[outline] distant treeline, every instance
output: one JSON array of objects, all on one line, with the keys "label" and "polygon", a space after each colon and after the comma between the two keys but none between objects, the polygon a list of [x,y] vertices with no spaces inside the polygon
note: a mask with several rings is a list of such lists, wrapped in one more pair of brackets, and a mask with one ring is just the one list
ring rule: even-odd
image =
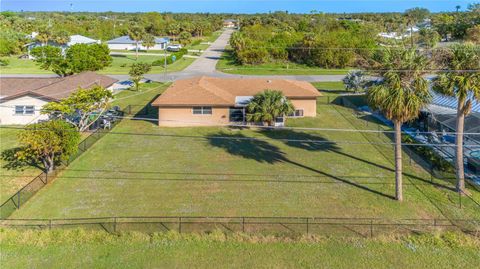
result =
[{"label": "distant treeline", "polygon": [[[428,48],[434,47],[436,43],[442,39],[446,41],[458,41],[469,40],[476,43],[480,42],[480,5],[470,5],[468,12],[456,12],[431,14],[428,10],[420,8],[410,9],[403,13],[390,13],[378,14],[374,13],[356,14],[325,14],[312,12],[312,14],[289,14],[285,12],[278,12],[262,15],[251,15],[239,16],[241,30],[233,34],[230,44],[233,50],[232,55],[239,64],[259,64],[271,62],[286,61],[328,68],[341,68],[351,66],[361,66],[371,59],[380,46],[405,45],[413,45]],[[384,32],[395,32],[400,35],[417,26],[421,28],[418,32],[399,40],[380,38],[377,33]]]},{"label": "distant treeline", "polygon": [[0,56],[23,53],[25,49],[22,47],[27,43],[32,41],[26,37],[33,32],[50,32],[53,40],[58,36],[72,35],[77,34],[100,40],[105,41],[127,34],[129,28],[133,25],[137,25],[145,29],[146,33],[156,36],[170,36],[174,38],[181,35],[200,36],[208,35],[217,30],[221,29],[223,23],[224,15],[212,14],[180,14],[151,12],[147,13],[80,13],[58,12],[7,12],[0,12]]}]

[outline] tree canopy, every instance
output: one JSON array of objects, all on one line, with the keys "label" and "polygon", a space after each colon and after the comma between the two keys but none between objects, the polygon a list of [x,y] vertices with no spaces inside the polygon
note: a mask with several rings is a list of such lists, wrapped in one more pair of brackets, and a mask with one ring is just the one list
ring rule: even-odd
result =
[{"label": "tree canopy", "polygon": [[80,139],[80,135],[75,129],[73,125],[61,120],[54,120],[45,122],[27,125],[25,130],[18,135],[20,146],[16,152],[14,157],[22,162],[35,163],[40,163],[47,173],[53,171],[56,165],[67,159],[76,152]]},{"label": "tree canopy", "polygon": [[111,64],[112,60],[108,47],[104,44],[75,44],[67,49],[63,54],[62,51],[59,47],[49,46],[45,46],[37,47],[31,50],[31,54],[40,67],[46,70],[50,70],[59,75],[64,76],[70,75],[87,71],[98,71]]},{"label": "tree canopy", "polygon": [[41,112],[43,114],[48,114],[52,118],[57,118],[66,120],[75,125],[80,132],[86,131],[102,114],[108,107],[110,99],[113,97],[111,91],[100,86],[95,86],[89,89],[84,89],[80,88],[68,97],[58,102],[51,102],[44,105]]}]

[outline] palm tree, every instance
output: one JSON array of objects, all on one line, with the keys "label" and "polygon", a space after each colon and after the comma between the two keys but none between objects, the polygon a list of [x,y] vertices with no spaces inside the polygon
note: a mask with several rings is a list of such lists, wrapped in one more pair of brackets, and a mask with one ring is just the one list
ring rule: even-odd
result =
[{"label": "palm tree", "polygon": [[351,71],[345,76],[343,80],[342,80],[347,90],[353,90],[355,93],[360,90],[364,88],[366,84],[366,80],[364,74],[364,72],[360,71]]},{"label": "palm tree", "polygon": [[143,46],[146,47],[148,53],[148,49],[155,46],[155,37],[153,35],[149,34],[145,34],[145,35],[143,39]]},{"label": "palm tree", "polygon": [[448,54],[445,58],[444,63],[440,63],[444,70],[434,80],[433,89],[438,92],[450,96],[456,97],[458,102],[457,106],[456,125],[456,149],[455,154],[456,159],[455,163],[457,183],[457,191],[461,193],[465,192],[463,152],[463,137],[465,116],[470,113],[473,99],[480,101],[480,74],[478,71],[480,68],[480,46],[476,46],[472,44],[467,43],[465,44],[458,44],[450,47]]},{"label": "palm tree", "polygon": [[367,98],[372,107],[379,110],[390,120],[394,123],[395,161],[396,199],[399,201],[403,201],[402,182],[402,160],[401,137],[401,128],[403,123],[411,120],[417,117],[421,109],[429,103],[430,99],[427,80],[423,76],[426,72],[429,63],[426,57],[418,54],[414,49],[386,49],[376,67],[378,71],[375,73],[383,79],[379,81],[367,91]]},{"label": "palm tree", "polygon": [[37,40],[43,45],[41,46],[46,46],[48,43],[52,38],[52,33],[49,28],[43,27],[45,28],[40,29],[37,34],[36,39]]},{"label": "palm tree", "polygon": [[60,45],[64,45],[70,42],[70,37],[68,33],[69,32],[64,31],[60,31],[55,33],[53,39],[56,43]]},{"label": "palm tree", "polygon": [[138,60],[138,54],[139,44],[145,34],[145,32],[144,28],[143,28],[138,25],[132,25],[128,30],[128,35],[131,40],[135,41],[136,47],[136,60]]},{"label": "palm tree", "polygon": [[167,31],[169,35],[173,36],[173,39],[175,42],[176,38],[176,34],[177,36],[180,32],[180,25],[176,23],[172,23],[167,26]]},{"label": "palm tree", "polygon": [[267,123],[268,126],[273,126],[276,118],[291,114],[295,111],[295,109],[291,102],[285,97],[281,91],[272,90],[268,90],[268,89],[260,93],[256,94],[249,104],[247,106],[247,121],[260,122]]}]

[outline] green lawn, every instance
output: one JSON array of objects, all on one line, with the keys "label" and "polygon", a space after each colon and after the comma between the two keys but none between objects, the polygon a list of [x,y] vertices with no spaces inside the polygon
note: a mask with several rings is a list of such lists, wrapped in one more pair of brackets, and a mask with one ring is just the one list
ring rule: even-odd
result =
[{"label": "green lawn", "polygon": [[[9,198],[22,187],[32,180],[35,177],[41,173],[40,169],[33,167],[25,167],[21,169],[10,169],[6,168],[7,162],[0,158],[0,204]],[[18,146],[17,137],[21,130],[19,129],[10,129],[0,128],[0,153],[8,149],[12,149]]]},{"label": "green lawn", "polygon": [[258,236],[252,237],[240,234],[227,237],[223,234],[217,232],[207,235],[200,235],[169,233],[148,235],[135,233],[113,235],[102,232],[87,232],[79,230],[47,231],[26,231],[0,230],[2,268],[369,268],[474,268],[480,259],[480,242],[476,239],[457,234],[437,235],[421,235],[397,238],[353,239],[304,237],[297,240]]},{"label": "green lawn", "polygon": [[291,62],[285,63],[268,63],[256,65],[243,65],[236,63],[231,54],[231,50],[227,50],[217,64],[216,69],[226,73],[248,75],[343,75],[348,73],[349,69],[326,69],[308,66]]},{"label": "green lawn", "polygon": [[125,90],[115,95],[111,106],[121,106],[119,107],[124,108],[130,105],[135,105],[142,106],[150,102],[166,89],[170,84],[168,83],[163,83],[154,82],[150,83],[146,83],[140,84],[138,91],[133,90]]},{"label": "green lawn", "polygon": [[[165,58],[162,56],[142,55],[140,53],[137,61],[135,55],[112,55],[113,60],[112,64],[108,67],[98,72],[100,73],[105,74],[127,74],[131,65],[136,62],[142,62],[151,63],[156,60],[162,60]],[[167,72],[176,72],[182,70],[192,63],[196,59],[187,58],[183,57],[177,61],[172,64],[167,65]],[[153,66],[150,73],[163,73],[164,69],[163,65],[159,66]]]},{"label": "green lawn", "polygon": [[[32,180],[36,176],[41,173],[41,169],[34,167],[23,167],[20,169],[9,169],[4,166],[8,163],[0,158],[0,203],[2,203],[22,187]],[[126,90],[115,95],[112,105],[117,105],[123,108],[130,104],[144,104],[150,102],[153,98],[164,90],[170,84],[154,83],[148,83],[146,84],[141,84],[138,91]],[[18,145],[17,137],[21,130],[19,129],[12,129],[0,128],[0,153],[8,149],[12,149]]]},{"label": "green lawn", "polygon": [[1,66],[0,69],[0,73],[3,74],[54,74],[53,72],[39,68],[37,64],[33,61],[28,59],[19,59],[18,56],[12,56],[8,57],[2,57],[8,59],[9,63],[7,66]]},{"label": "green lawn", "polygon": [[[297,131],[269,131],[232,129],[216,127],[180,128],[158,128],[154,122],[142,120],[125,120],[113,130],[122,134],[107,134],[88,151],[77,159],[60,175],[59,179],[43,189],[11,217],[16,218],[64,218],[106,216],[153,216],[158,215],[193,216],[299,216],[401,218],[480,218],[480,210],[465,198],[461,209],[458,205],[458,199],[450,182],[435,180],[433,185],[429,174],[416,165],[410,165],[405,155],[405,202],[399,203],[390,198],[394,193],[393,150],[390,145],[372,145],[367,142],[389,142],[383,135],[374,134],[367,136],[357,132]],[[318,117],[288,120],[290,126],[306,127],[376,129],[381,127],[368,118],[356,118],[349,109],[331,105],[318,105]],[[302,140],[327,141],[322,144],[312,144]],[[480,200],[480,193],[470,189],[475,199]],[[303,141],[283,141],[278,138],[299,139]],[[150,92],[151,97],[144,96],[145,101],[159,93]],[[244,138],[259,138],[255,142]],[[342,143],[351,140],[354,144]]]},{"label": "green lawn", "polygon": [[[102,70],[97,71],[102,74],[127,74],[131,65],[136,62],[144,62],[151,63],[158,59],[163,60],[164,56],[146,55],[139,54],[138,60],[135,59],[135,55],[112,55],[113,60],[111,65]],[[54,74],[47,70],[42,70],[34,61],[25,59],[19,59],[14,56],[8,57],[9,61],[9,65],[4,67],[0,67],[0,73],[5,74]],[[183,58],[167,66],[167,72],[176,72],[182,70],[191,64],[195,59],[183,57]],[[153,66],[150,73],[163,73],[164,69],[163,65],[161,66]]]}]

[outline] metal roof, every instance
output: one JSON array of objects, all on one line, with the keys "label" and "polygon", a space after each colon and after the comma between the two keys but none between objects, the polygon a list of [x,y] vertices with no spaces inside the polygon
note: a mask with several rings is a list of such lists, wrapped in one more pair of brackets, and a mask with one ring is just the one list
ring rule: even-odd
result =
[{"label": "metal roof", "polygon": [[[131,40],[129,36],[126,35],[107,41],[108,44],[135,44],[135,41]],[[169,42],[169,38],[168,37],[164,37],[160,38],[159,37],[155,37],[155,43],[158,44],[167,43]],[[138,42],[141,44],[142,42],[143,41]]]},{"label": "metal roof", "polygon": [[70,37],[70,41],[66,44],[69,46],[71,46],[77,44],[89,44],[100,43],[100,41],[80,35],[73,35],[71,36]]},{"label": "metal roof", "polygon": [[[456,109],[457,109],[457,98],[449,96],[443,95],[434,91],[431,91],[432,97],[432,104],[449,108]],[[472,100],[472,112],[475,112],[480,113],[480,103],[473,98],[473,94],[470,92],[468,96],[469,99]]]}]

